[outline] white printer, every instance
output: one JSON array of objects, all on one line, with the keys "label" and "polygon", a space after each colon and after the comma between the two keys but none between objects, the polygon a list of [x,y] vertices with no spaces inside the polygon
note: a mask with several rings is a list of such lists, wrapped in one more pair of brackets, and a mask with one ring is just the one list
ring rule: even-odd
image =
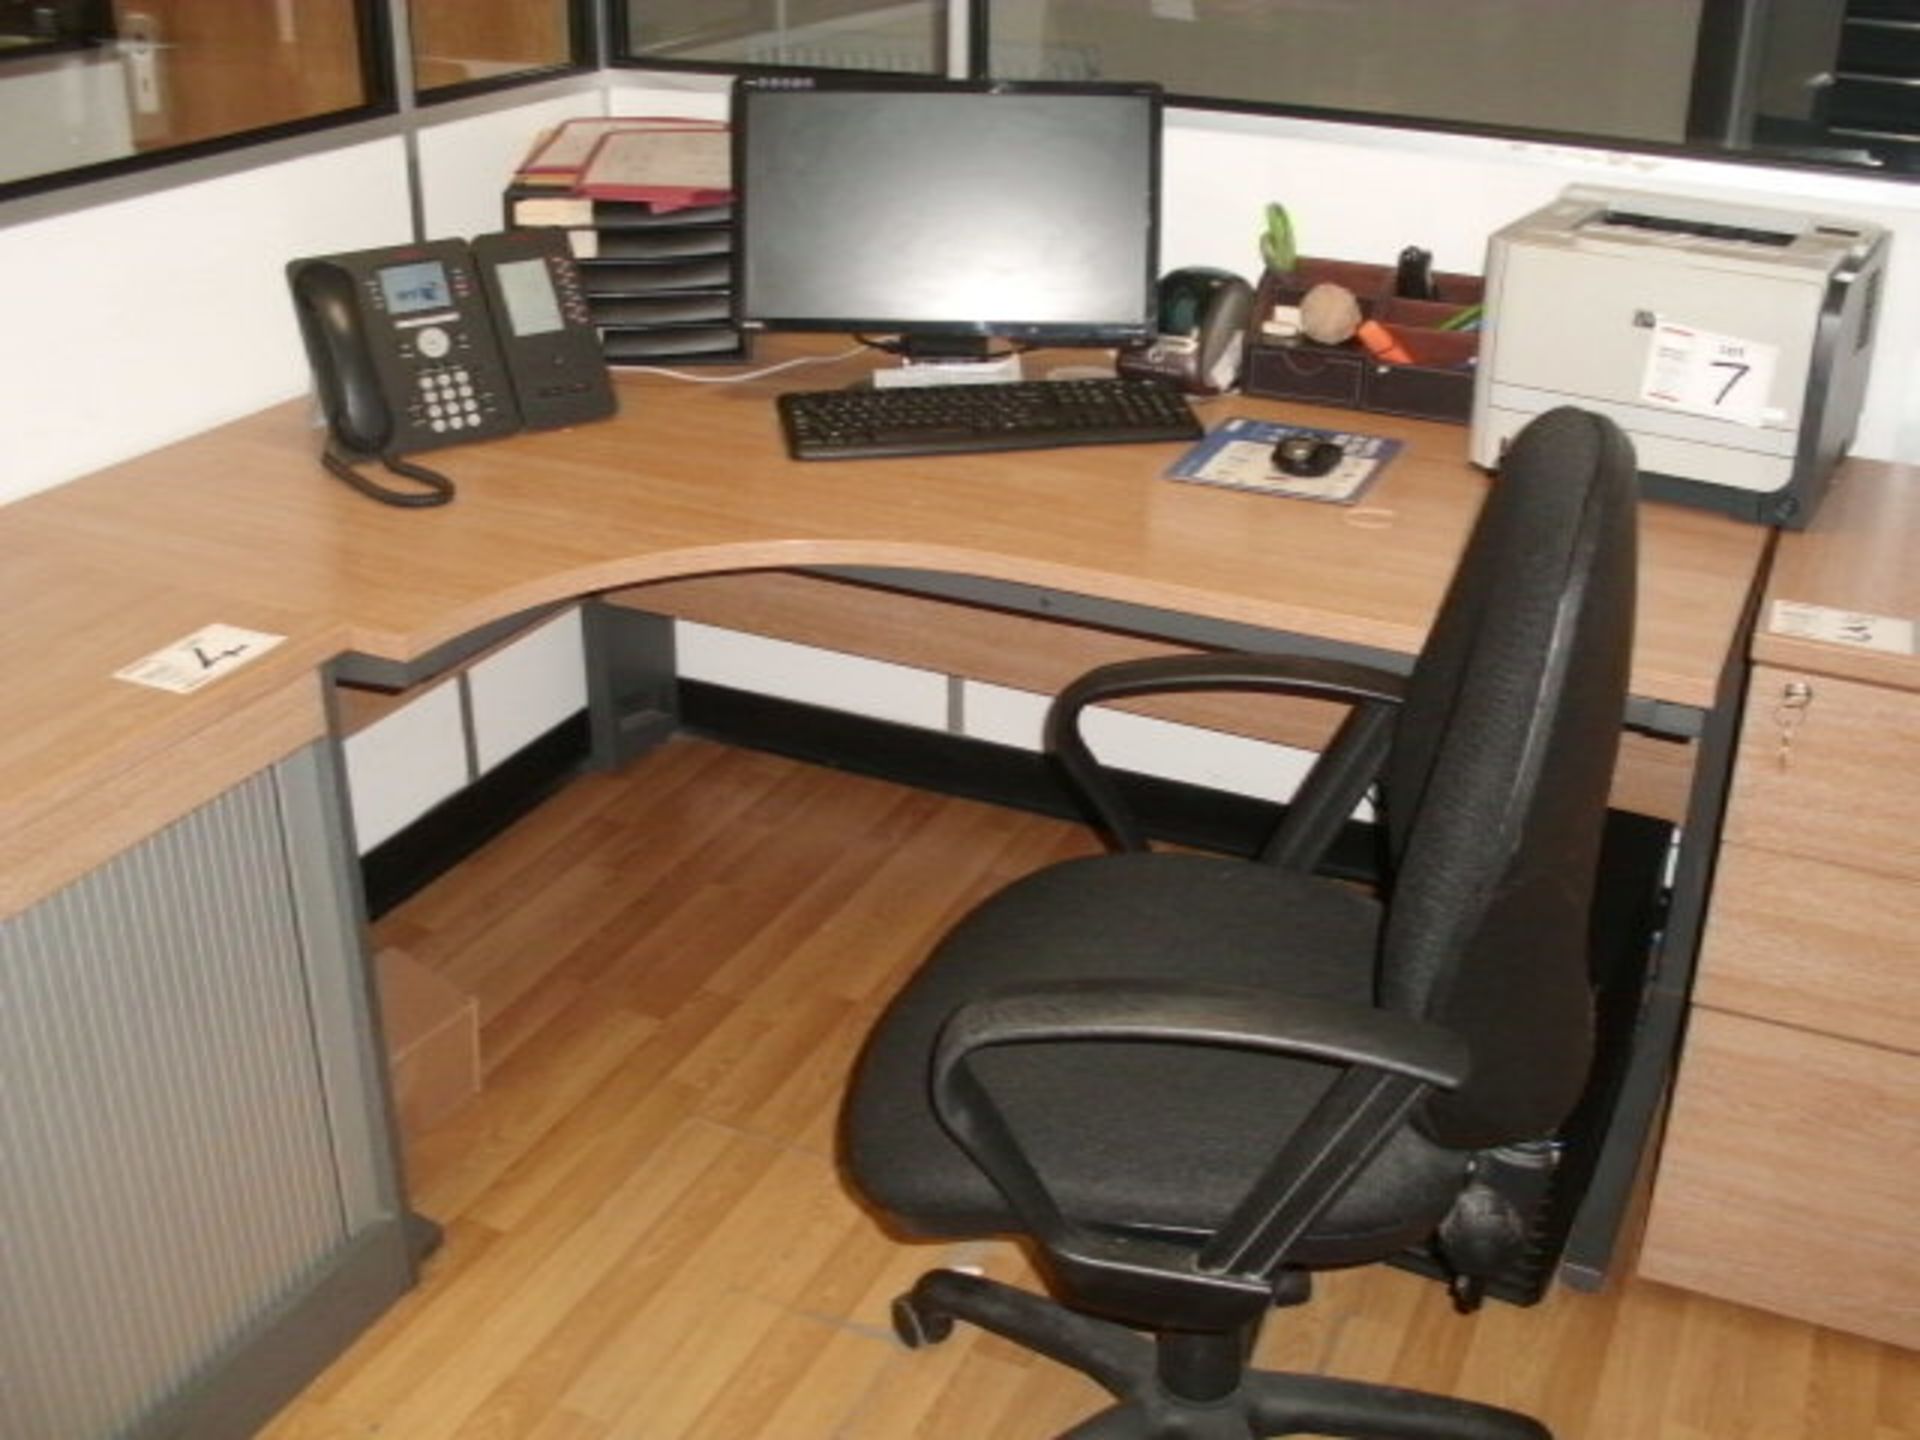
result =
[{"label": "white printer", "polygon": [[1572,186],[1556,201],[1499,230],[1490,241],[1486,267],[1485,314],[1471,422],[1473,462],[1495,468],[1505,444],[1533,415],[1564,403],[1610,415],[1634,441],[1645,495],[1724,510],[1757,522],[1798,528],[1806,524],[1853,435],[1865,388],[1888,247],[1884,228],[1857,220],[1599,187]]}]

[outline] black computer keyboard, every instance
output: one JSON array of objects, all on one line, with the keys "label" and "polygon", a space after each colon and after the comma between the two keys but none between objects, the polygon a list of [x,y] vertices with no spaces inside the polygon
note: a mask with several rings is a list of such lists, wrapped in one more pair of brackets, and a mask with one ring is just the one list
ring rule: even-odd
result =
[{"label": "black computer keyboard", "polygon": [[1204,431],[1179,393],[1150,381],[1108,377],[1082,380],[1026,381],[785,393],[777,397],[778,410],[790,453],[797,459],[852,458],[1029,449],[1075,445],[1198,440]]}]

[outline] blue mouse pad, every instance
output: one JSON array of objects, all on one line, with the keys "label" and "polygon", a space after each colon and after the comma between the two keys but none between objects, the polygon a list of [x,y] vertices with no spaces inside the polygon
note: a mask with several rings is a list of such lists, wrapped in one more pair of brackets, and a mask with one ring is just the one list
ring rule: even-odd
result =
[{"label": "blue mouse pad", "polygon": [[[1281,422],[1236,417],[1227,419],[1180,457],[1166,473],[1168,478],[1283,496],[1344,504],[1355,503],[1402,448],[1402,441],[1380,436],[1289,425]],[[1304,477],[1285,474],[1274,466],[1271,451],[1280,440],[1295,433],[1333,442],[1343,450],[1343,458],[1324,476]]]}]

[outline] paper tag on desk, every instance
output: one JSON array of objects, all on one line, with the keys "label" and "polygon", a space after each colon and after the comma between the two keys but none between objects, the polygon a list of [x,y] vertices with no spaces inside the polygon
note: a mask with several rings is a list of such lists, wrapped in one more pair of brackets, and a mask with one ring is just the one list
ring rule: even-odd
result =
[{"label": "paper tag on desk", "polygon": [[180,694],[190,693],[251,661],[283,641],[286,637],[214,623],[115,672],[113,678]]},{"label": "paper tag on desk", "polygon": [[1773,634],[1901,655],[1915,654],[1916,625],[1912,620],[1881,616],[1777,598],[1773,603],[1767,629]]}]

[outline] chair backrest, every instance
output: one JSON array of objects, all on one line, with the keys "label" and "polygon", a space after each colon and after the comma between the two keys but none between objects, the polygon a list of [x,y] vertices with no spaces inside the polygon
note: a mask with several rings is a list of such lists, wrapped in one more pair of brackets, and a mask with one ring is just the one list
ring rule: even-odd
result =
[{"label": "chair backrest", "polygon": [[1419,1123],[1439,1143],[1469,1149],[1549,1135],[1578,1097],[1590,1064],[1592,1036],[1588,925],[1595,866],[1625,705],[1634,617],[1637,521],[1634,455],[1625,435],[1603,416],[1563,407],[1530,421],[1508,449],[1410,683],[1381,786],[1391,875],[1379,979],[1380,1004],[1444,1023],[1469,1039],[1475,1066],[1465,1087],[1430,1104]]}]

